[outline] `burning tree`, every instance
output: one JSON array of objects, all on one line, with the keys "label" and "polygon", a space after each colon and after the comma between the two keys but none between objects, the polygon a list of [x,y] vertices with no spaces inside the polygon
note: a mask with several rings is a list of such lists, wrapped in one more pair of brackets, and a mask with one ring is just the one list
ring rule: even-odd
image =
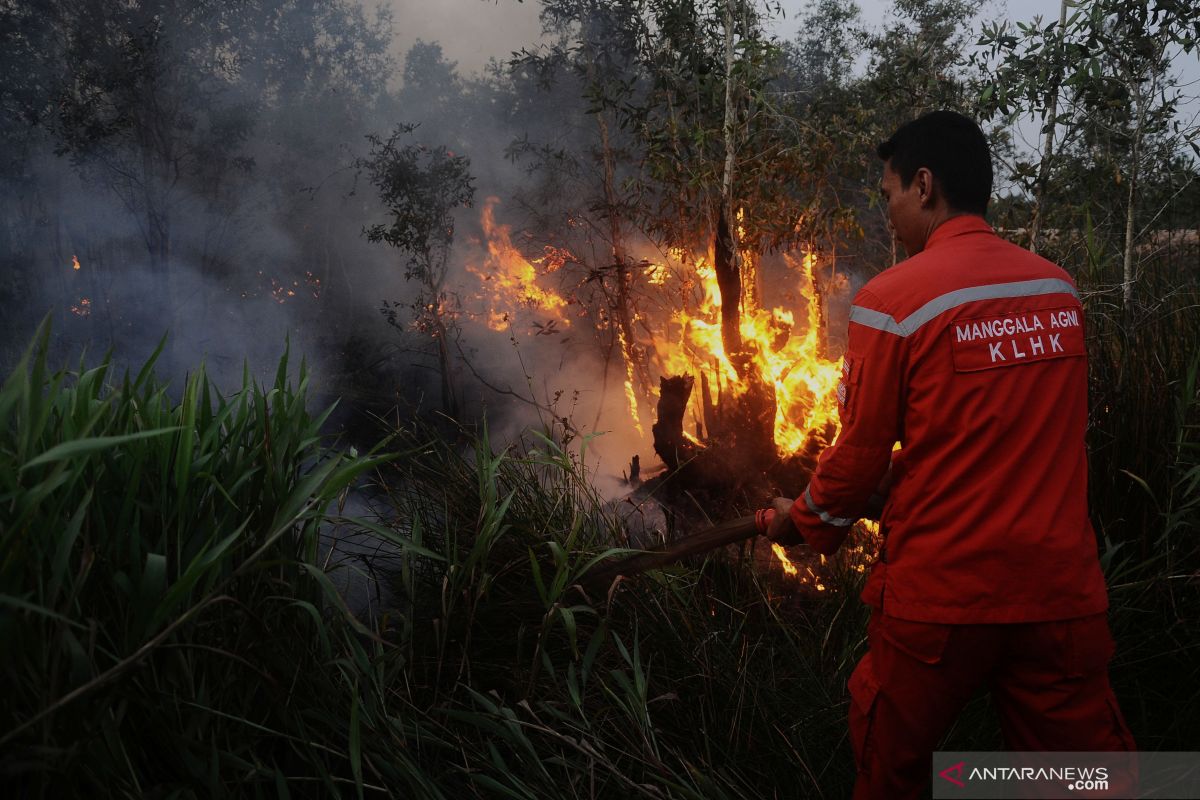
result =
[{"label": "burning tree", "polygon": [[826,178],[819,166],[829,137],[817,137],[801,126],[777,83],[788,64],[783,51],[763,30],[761,13],[752,3],[715,1],[699,4],[639,0],[617,3],[556,0],[543,4],[543,21],[559,43],[524,55],[514,64],[513,79],[541,86],[555,98],[539,105],[559,115],[546,127],[557,147],[527,135],[513,148],[539,180],[537,192],[523,199],[535,212],[535,226],[555,231],[553,243],[573,254],[558,276],[622,359],[629,415],[640,432],[641,407],[659,403],[654,447],[671,470],[685,465],[697,481],[729,484],[729,475],[763,474],[784,454],[799,453],[814,431],[819,441],[831,437],[836,366],[828,360],[818,334],[822,326],[819,293],[829,282],[832,259],[813,256],[815,238],[826,229],[830,217],[817,199]]},{"label": "burning tree", "polygon": [[[777,440],[780,429],[808,417],[811,409],[828,401],[824,395],[810,393],[799,409],[785,377],[797,364],[782,371],[770,363],[789,348],[794,321],[787,310],[766,311],[764,282],[760,269],[764,254],[801,247],[812,250],[818,215],[807,177],[816,172],[812,148],[799,136],[783,97],[772,89],[785,61],[778,43],[764,32],[762,13],[755,4],[741,0],[711,0],[705,3],[650,2],[653,35],[647,36],[640,60],[652,83],[643,106],[622,111],[626,123],[639,133],[646,165],[638,189],[656,202],[642,207],[641,227],[667,246],[686,253],[702,281],[710,269],[718,292],[706,298],[709,309],[719,308],[720,346],[708,341],[716,369],[700,369],[704,431],[720,452],[721,469],[761,468],[774,462],[781,446],[793,453],[803,442]],[[811,312],[808,333],[813,336],[819,324],[818,282],[813,281],[813,259],[783,259],[775,283],[807,282],[807,294],[796,292],[792,299],[806,298]],[[661,452],[676,445],[667,438],[655,444]],[[688,320],[694,329],[699,317]]]}]

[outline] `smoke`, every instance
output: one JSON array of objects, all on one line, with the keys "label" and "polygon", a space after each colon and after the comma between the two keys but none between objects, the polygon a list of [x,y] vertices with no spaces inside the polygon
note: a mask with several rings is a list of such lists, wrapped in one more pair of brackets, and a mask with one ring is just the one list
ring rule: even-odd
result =
[{"label": "smoke", "polygon": [[538,18],[540,3],[511,0],[443,0],[436,2],[421,0],[390,0],[390,7],[398,21],[394,52],[405,53],[419,40],[439,43],[449,61],[457,63],[459,71],[464,74],[481,73],[492,58],[504,60],[513,52],[536,43],[540,37],[541,26]]},{"label": "smoke", "polygon": [[[244,364],[259,381],[269,380],[285,347],[310,359],[317,394],[331,394],[330,377],[339,341],[361,327],[376,339],[388,332],[373,310],[380,292],[403,293],[403,286],[384,253],[366,245],[360,234],[362,216],[346,200],[353,188],[345,179],[318,192],[287,195],[266,175],[247,174],[225,207],[182,186],[150,188],[164,198],[161,210],[130,209],[89,158],[74,162],[44,152],[28,163],[30,182],[36,184],[34,224],[24,231],[17,249],[4,254],[9,288],[16,296],[6,304],[3,356],[8,369],[42,317],[50,315],[54,333],[52,358],[61,364],[85,349],[93,362],[109,350],[119,367],[137,369],[166,334],[168,343],[158,363],[160,376],[176,384],[203,361],[216,384],[229,390],[239,385]],[[163,214],[171,228],[169,253],[157,263],[147,247],[147,227],[154,212]],[[10,211],[22,198],[5,197]]]},{"label": "smoke", "polygon": [[[123,67],[94,54],[72,55],[67,40],[47,55],[103,74],[93,89],[104,113],[76,98],[75,117],[56,116],[51,106],[71,87],[57,86],[29,102],[44,112],[39,124],[9,125],[3,133],[26,154],[0,176],[0,293],[5,310],[0,328],[0,368],[11,369],[44,315],[53,319],[53,363],[69,363],[83,350],[93,362],[109,351],[119,368],[137,369],[167,334],[157,371],[176,386],[203,362],[218,387],[239,386],[244,364],[258,381],[269,381],[285,346],[307,359],[317,403],[341,398],[343,419],[400,405],[403,414],[435,412],[441,407],[437,366],[430,340],[408,324],[417,287],[404,277],[405,253],[366,241],[362,229],[387,218],[374,188],[355,165],[368,151],[367,134],[387,135],[399,125],[415,125],[412,140],[467,155],[475,181],[477,206],[461,210],[447,291],[474,303],[483,286],[463,267],[480,259],[479,203],[489,195],[501,196],[506,221],[522,224],[522,213],[507,201],[529,181],[527,167],[505,151],[529,131],[531,86],[512,90],[502,72],[486,72],[484,54],[505,54],[538,41],[537,4],[393,4],[392,34],[370,53],[371,15],[329,0],[286,22],[289,37],[308,33],[367,41],[345,64],[294,62],[288,72],[277,62],[284,40],[223,39],[211,28],[164,17],[156,58],[174,65],[174,71],[116,91],[111,86]],[[560,334],[540,336],[524,317],[501,334],[464,314],[456,326],[453,379],[464,419],[488,418],[494,437],[508,441],[528,426],[569,431],[577,444],[588,436],[592,460],[610,449],[600,469],[615,476],[647,445],[627,430],[620,368],[599,356],[595,333],[563,326]],[[196,59],[216,42],[239,48],[240,70]],[[139,23],[113,10],[102,23],[135,36]],[[59,25],[92,26],[65,5],[52,8]],[[389,325],[380,311],[385,300],[398,308],[397,325]],[[8,61],[6,75],[34,69]],[[147,1],[130,8],[146,12],[158,5]],[[446,41],[447,52],[424,38]]]},{"label": "smoke", "polygon": [[[412,326],[419,285],[405,278],[407,253],[365,240],[363,229],[390,219],[360,162],[370,154],[369,133],[385,138],[402,126],[415,126],[406,140],[468,157],[476,205],[459,211],[445,292],[462,305],[451,324],[450,381],[462,420],[487,420],[494,443],[503,445],[531,426],[567,437],[606,491],[620,492],[633,455],[651,471],[653,409],[642,399],[640,432],[629,415],[621,353],[614,347],[612,321],[596,318],[605,301],[583,264],[600,269],[612,263],[603,235],[565,222],[597,194],[596,126],[567,70],[548,89],[532,70],[502,68],[488,59],[539,43],[538,3],[393,1],[391,23],[350,2],[321,0],[288,12],[276,31],[176,19],[170,5],[142,0],[88,19],[71,16],[74,5],[53,3],[57,28],[47,29],[47,59],[61,59],[68,81],[25,103],[34,110],[0,132],[26,156],[0,174],[0,303],[0,368],[10,369],[41,317],[53,316],[57,364],[86,348],[93,360],[110,349],[118,365],[137,369],[166,332],[170,338],[158,370],[176,386],[203,361],[220,387],[239,386],[244,363],[259,381],[269,381],[285,345],[308,361],[316,406],[341,399],[339,424],[369,437],[368,415],[398,407],[401,421],[417,414],[435,419],[445,404],[436,341]],[[488,196],[498,196],[497,221],[538,234],[516,242],[528,254],[550,244],[581,255],[575,274],[551,276],[564,296],[583,298],[554,315],[514,309],[509,329],[495,332],[483,322],[487,288],[468,268],[484,260],[479,208]],[[105,25],[153,54],[130,72],[118,54],[72,50],[74,39],[55,40],[55,30]],[[33,67],[0,56],[11,88]],[[146,33],[144,15],[157,19],[159,39]],[[395,311],[394,326],[380,312],[385,301]]]}]

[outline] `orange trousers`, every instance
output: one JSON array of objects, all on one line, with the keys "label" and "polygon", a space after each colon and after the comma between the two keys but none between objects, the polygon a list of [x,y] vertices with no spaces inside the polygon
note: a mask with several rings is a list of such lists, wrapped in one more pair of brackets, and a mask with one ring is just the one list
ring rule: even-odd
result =
[{"label": "orange trousers", "polygon": [[885,616],[876,611],[869,624],[869,649],[850,677],[850,735],[858,769],[854,800],[902,800],[928,795],[933,752],[967,702],[984,689],[989,690],[1000,721],[1006,751],[1134,751],[1136,746],[1111,690],[1107,668],[1115,648],[1104,614],[1068,620],[1033,623],[953,625],[914,622]]}]

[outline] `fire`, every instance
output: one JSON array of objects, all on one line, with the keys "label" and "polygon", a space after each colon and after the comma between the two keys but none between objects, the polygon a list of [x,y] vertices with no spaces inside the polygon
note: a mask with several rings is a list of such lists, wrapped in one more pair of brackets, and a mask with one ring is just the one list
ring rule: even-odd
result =
[{"label": "fire", "polygon": [[[635,429],[641,437],[645,435],[641,423],[638,407],[638,400],[635,385],[635,374],[633,364],[627,359],[623,359],[625,366],[625,388],[626,400],[631,416],[631,420]],[[628,350],[624,335],[619,326],[616,326],[621,353],[625,354]]]},{"label": "fire", "polygon": [[[611,332],[624,369],[624,399],[630,424],[644,436],[639,410],[642,403],[654,403],[654,386],[649,386],[651,365],[662,375],[704,376],[714,393],[737,396],[748,389],[724,347],[721,330],[721,295],[711,258],[694,258],[681,249],[671,249],[662,257],[631,262],[632,290],[646,293],[631,300],[628,310],[634,323],[636,341],[627,341],[628,332],[615,321],[613,309],[601,308],[593,321],[598,332]],[[836,388],[841,375],[840,364],[824,356],[815,274],[818,258],[810,253],[788,261],[788,307],[765,308],[750,286],[742,293],[741,336],[744,349],[754,360],[757,373],[773,385],[776,401],[774,440],[782,455],[801,451],[813,431],[837,430]],[[512,228],[496,221],[497,197],[488,197],[480,215],[487,256],[466,268],[481,281],[484,312],[478,316],[496,331],[508,330],[522,311],[556,315],[565,326],[567,299],[540,284],[547,275],[579,262],[567,249],[547,247],[541,257],[529,258],[514,246]],[[787,574],[808,581],[821,592],[825,588],[811,568],[792,564],[780,546],[772,549]],[[703,392],[694,390],[690,400],[693,419],[703,419]],[[744,274],[749,284],[758,266],[750,254],[743,254]],[[529,323],[541,333],[554,332],[553,324]],[[661,302],[669,297],[674,308],[665,308]]]},{"label": "fire", "polygon": [[563,297],[538,285],[539,266],[542,274],[555,272],[573,258],[568,251],[550,247],[546,248],[544,257],[529,260],[512,243],[510,226],[496,223],[494,212],[499,199],[491,196],[485,202],[481,218],[488,254],[482,266],[467,265],[467,269],[478,277],[489,291],[489,296],[483,298],[489,309],[486,313],[486,322],[492,330],[503,331],[507,329],[516,309],[523,308],[534,311],[559,315],[558,320],[566,327],[570,322],[563,314],[568,303]]},{"label": "fire", "polygon": [[72,255],[72,266],[75,271],[81,270],[81,263],[76,255]]},{"label": "fire", "polygon": [[644,267],[643,272],[648,284],[655,286],[661,286],[666,283],[667,271],[664,265],[653,263],[649,263]]},{"label": "fire", "polygon": [[[784,547],[776,543],[771,543],[771,550],[786,576],[800,579],[801,583],[809,585],[818,592],[826,592],[826,587],[820,578],[811,566],[805,565],[802,574],[801,569],[794,564],[788,556]],[[820,563],[824,566],[825,558],[821,555]]]},{"label": "fire", "polygon": [[771,546],[772,551],[780,563],[783,569],[786,574],[793,577],[798,576],[799,572],[798,568],[794,565],[788,557],[784,548],[780,544],[773,542]]},{"label": "fire", "polygon": [[[791,294],[800,308],[764,308],[757,304],[753,292],[743,290],[740,332],[745,350],[752,354],[758,373],[773,384],[777,403],[774,430],[775,445],[785,454],[800,451],[812,431],[838,427],[836,389],[841,375],[840,364],[823,356],[820,313],[815,288],[816,256],[807,252],[801,259],[786,259],[796,283]],[[698,300],[692,310],[685,308],[674,313],[668,328],[672,335],[656,342],[657,353],[666,374],[706,375],[713,389],[738,394],[747,389],[724,348],[721,330],[721,297],[714,267],[705,259],[698,259],[694,268],[695,284],[691,287]],[[774,543],[771,550],[786,574],[811,585],[821,593],[826,587],[811,567],[799,568],[789,559],[783,547]],[[701,398],[695,392],[691,399],[693,417],[702,419]],[[757,266],[748,255],[742,254],[748,276]],[[669,274],[668,269],[645,272],[651,283],[659,283],[650,277]],[[802,316],[803,326],[796,325],[797,311]]]},{"label": "fire", "polygon": [[[840,364],[821,355],[819,310],[813,286],[816,258],[811,253],[804,255],[799,264],[789,259],[798,278],[794,295],[803,302],[804,332],[798,334],[793,310],[780,307],[768,309],[756,306],[749,294],[744,292],[740,331],[746,349],[753,354],[761,375],[772,382],[776,395],[775,443],[784,454],[800,451],[812,430],[837,425],[836,389],[840,376]],[[695,311],[682,310],[675,314],[669,327],[674,339],[655,342],[666,374],[707,374],[712,385],[735,393],[746,390],[736,370],[723,348],[720,315],[721,299],[714,269],[705,259],[698,260],[694,270],[701,298]],[[699,399],[693,396],[693,414],[700,417]]]}]

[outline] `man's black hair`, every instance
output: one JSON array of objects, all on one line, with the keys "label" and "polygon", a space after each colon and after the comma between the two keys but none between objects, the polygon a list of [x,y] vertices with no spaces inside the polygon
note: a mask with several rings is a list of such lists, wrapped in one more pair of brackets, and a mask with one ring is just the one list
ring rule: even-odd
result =
[{"label": "man's black hair", "polygon": [[950,207],[957,211],[981,215],[985,213],[992,189],[993,173],[991,157],[986,138],[977,124],[968,117],[952,111],[933,111],[901,126],[890,138],[877,146],[878,157],[889,163],[905,188],[909,187],[919,167],[928,168],[938,182]]}]

